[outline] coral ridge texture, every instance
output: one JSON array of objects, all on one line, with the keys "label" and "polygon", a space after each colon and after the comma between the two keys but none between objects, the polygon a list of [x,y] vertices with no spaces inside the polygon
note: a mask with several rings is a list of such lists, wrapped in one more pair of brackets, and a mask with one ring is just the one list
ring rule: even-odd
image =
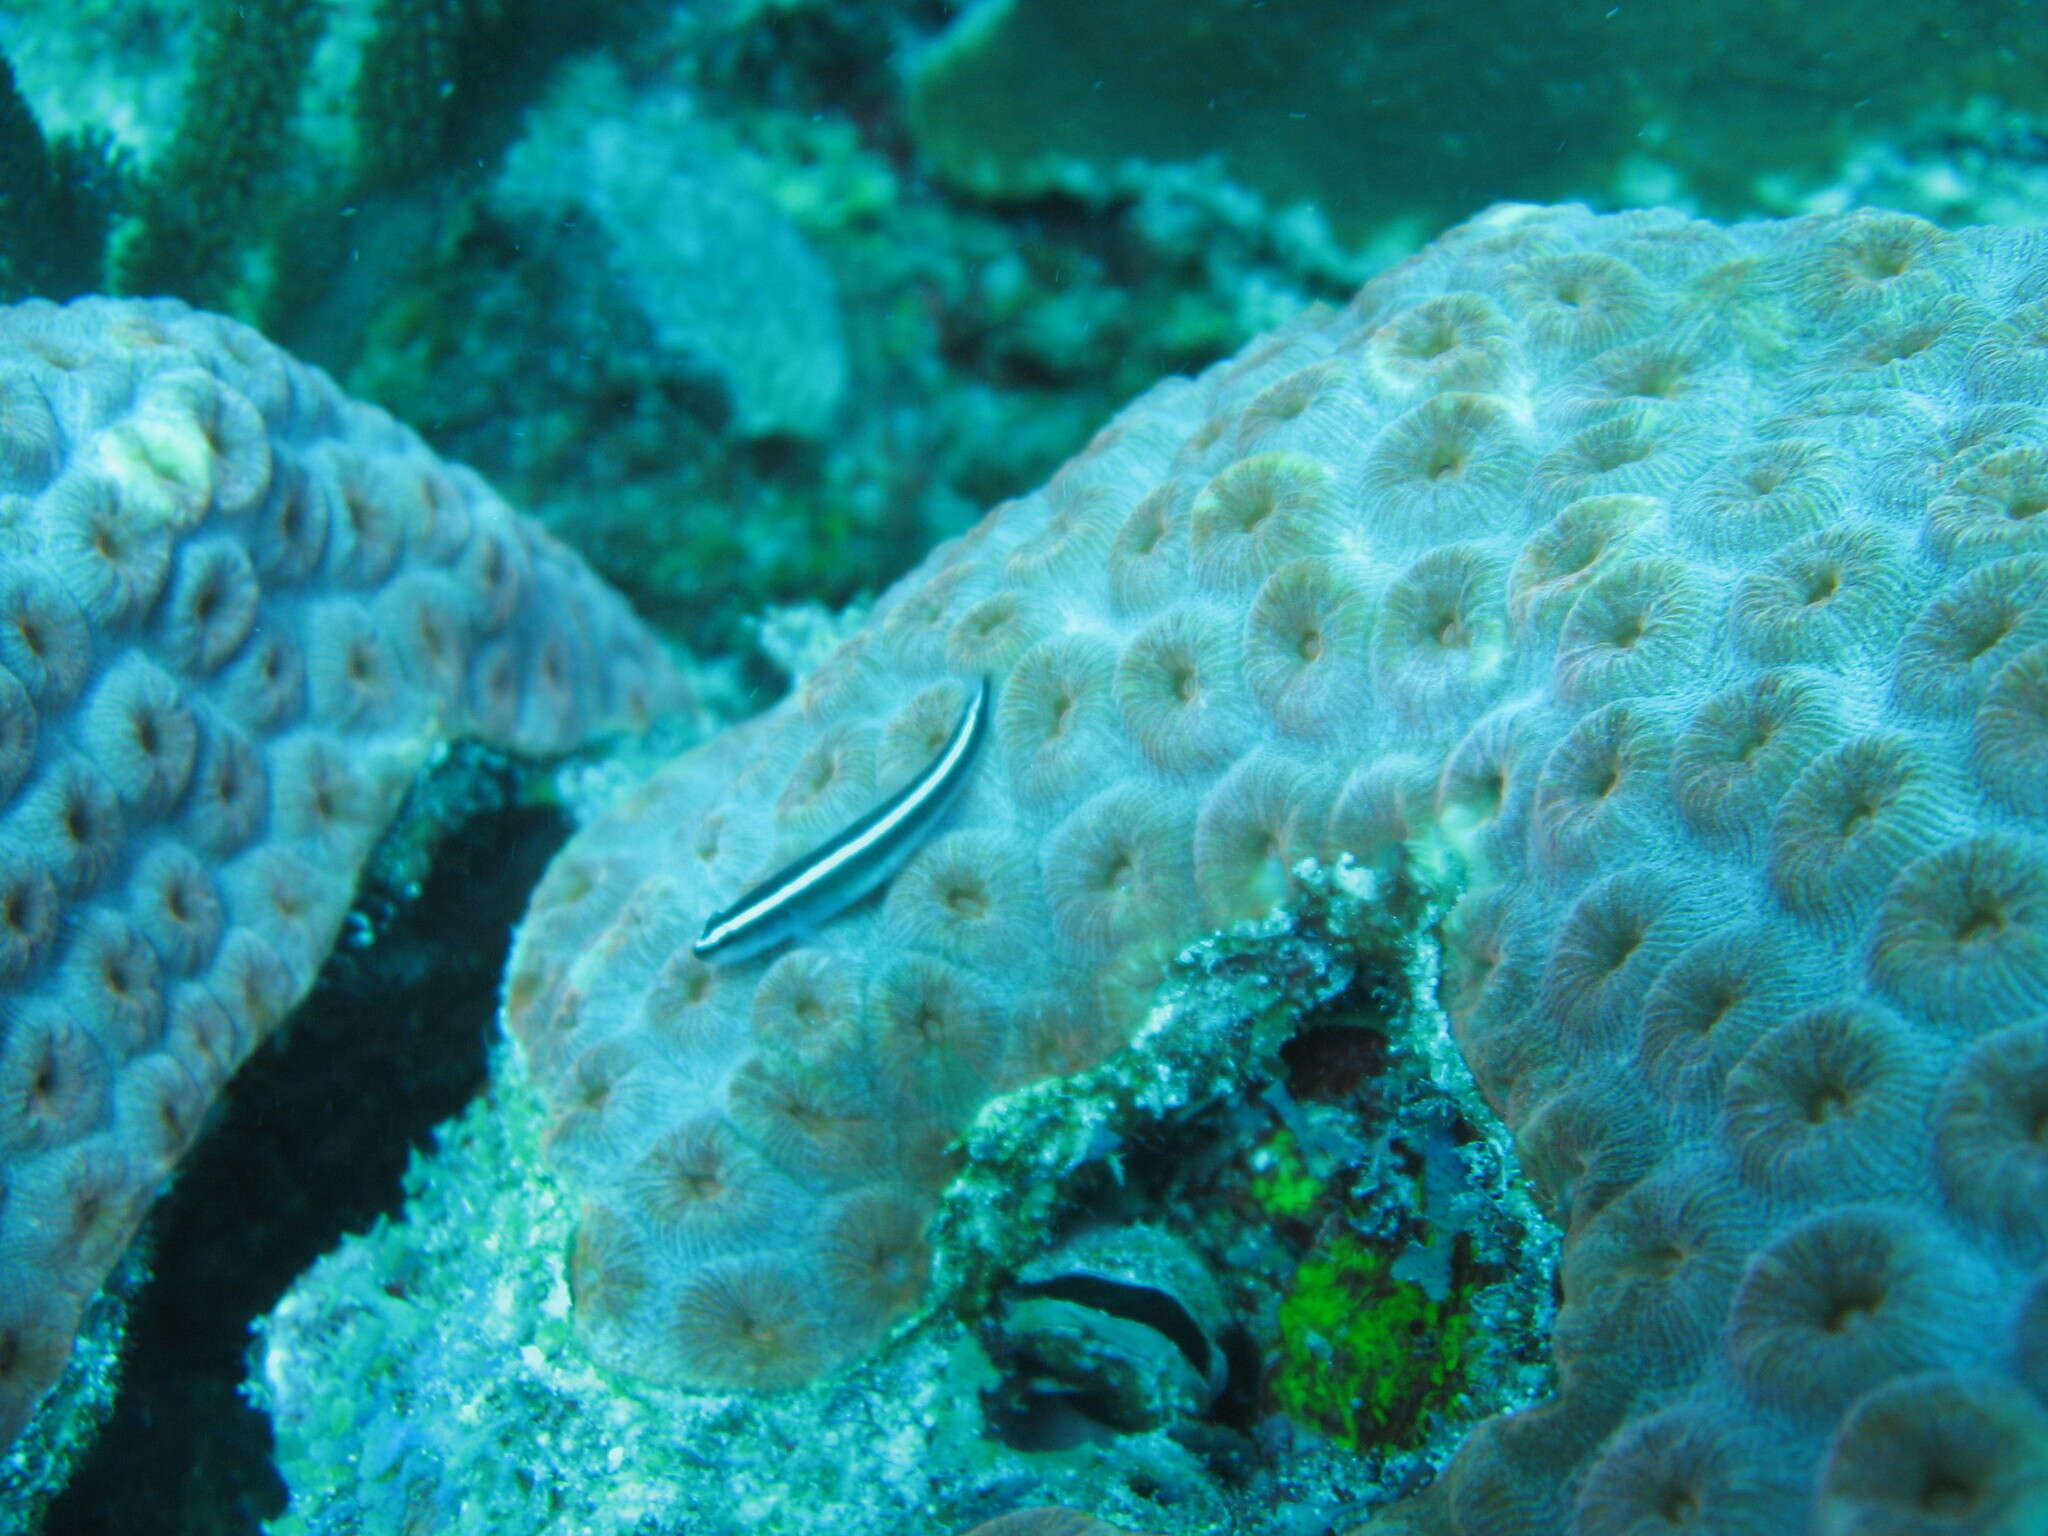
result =
[{"label": "coral ridge texture", "polygon": [[[548,1154],[581,1210],[569,1271],[579,1331],[602,1362],[633,1374],[715,1390],[791,1388],[871,1349],[920,1299],[946,1144],[993,1093],[1115,1051],[1181,945],[1286,900],[1299,858],[1396,860],[1423,844],[1457,861],[1464,893],[1443,924],[1440,1004],[1564,1239],[1553,1397],[1475,1428],[1446,1474],[1388,1530],[1638,1532],[1685,1510],[1722,1531],[1933,1529],[1960,1508],[1980,1531],[2048,1529],[2048,827],[2048,254],[2039,231],[1948,230],[1884,211],[1721,228],[1672,213],[1514,207],[1490,211],[1368,285],[1344,310],[1317,309],[1197,378],[1167,380],[1129,406],[1042,489],[1001,506],[884,595],[866,627],[779,707],[682,757],[570,843],[537,893],[507,976],[506,1022],[549,1102]],[[916,774],[984,672],[996,680],[992,737],[952,817],[879,899],[758,960],[709,966],[688,952],[707,915]]]},{"label": "coral ridge texture", "polygon": [[680,681],[651,637],[576,557],[382,412],[358,403],[239,324],[171,302],[95,300],[0,309],[0,1445],[12,1440],[64,1366],[79,1319],[228,1077],[308,990],[347,913],[358,871],[428,753],[454,735],[545,754],[683,702]]}]

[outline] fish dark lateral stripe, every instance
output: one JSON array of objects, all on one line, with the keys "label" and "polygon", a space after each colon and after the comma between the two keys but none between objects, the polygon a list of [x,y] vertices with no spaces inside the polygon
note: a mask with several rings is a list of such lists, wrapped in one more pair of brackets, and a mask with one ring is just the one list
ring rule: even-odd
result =
[{"label": "fish dark lateral stripe", "polygon": [[932,762],[901,791],[816,849],[749,890],[732,905],[712,915],[692,948],[697,957],[730,962],[746,959],[826,922],[891,878],[913,854],[962,790],[987,730],[990,680],[983,676],[948,740]]}]

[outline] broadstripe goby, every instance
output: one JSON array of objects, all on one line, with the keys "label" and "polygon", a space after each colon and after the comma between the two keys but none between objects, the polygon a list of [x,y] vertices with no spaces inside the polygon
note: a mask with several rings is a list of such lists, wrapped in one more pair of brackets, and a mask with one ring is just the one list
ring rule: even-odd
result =
[{"label": "broadstripe goby", "polygon": [[701,959],[734,962],[757,955],[792,937],[823,924],[891,878],[916,850],[960,793],[986,733],[991,684],[985,675],[978,683],[952,733],[933,761],[903,789],[820,846],[755,886],[728,907],[711,915],[691,950]]}]

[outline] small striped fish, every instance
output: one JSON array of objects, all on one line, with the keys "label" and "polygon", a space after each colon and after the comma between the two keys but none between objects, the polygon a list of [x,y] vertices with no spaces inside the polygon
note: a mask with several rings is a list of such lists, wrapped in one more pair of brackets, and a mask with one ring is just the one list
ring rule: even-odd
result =
[{"label": "small striped fish", "polygon": [[982,677],[948,740],[932,762],[901,791],[811,852],[788,865],[709,918],[691,949],[701,959],[735,962],[760,954],[788,939],[822,925],[894,876],[945,814],[962,789],[987,730],[991,683]]}]

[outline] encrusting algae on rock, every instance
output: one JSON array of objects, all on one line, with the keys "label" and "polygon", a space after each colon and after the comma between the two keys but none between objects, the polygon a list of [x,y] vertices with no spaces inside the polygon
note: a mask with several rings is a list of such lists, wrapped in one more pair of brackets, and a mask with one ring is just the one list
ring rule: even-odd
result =
[{"label": "encrusting algae on rock", "polygon": [[[1434,1405],[1464,1439],[1442,1476],[1358,1530],[1623,1532],[1676,1500],[1726,1530],[1844,1530],[1911,1516],[1922,1489],[1950,1489],[1994,1529],[2048,1519],[2048,1413],[2036,1193],[2048,1194],[2048,797],[2048,719],[2034,709],[2048,569],[2047,249],[2034,231],[1950,231],[1881,211],[1721,229],[1677,214],[1501,207],[1195,379],[1167,380],[1132,404],[1041,491],[1002,506],[882,597],[866,627],[780,706],[682,757],[576,837],[537,892],[506,982],[506,1025],[546,1109],[546,1159],[574,1212],[575,1331],[621,1395],[846,1389],[932,1342],[917,1330],[859,1366],[919,1304],[941,1193],[1047,1074],[1112,1073],[1176,1014],[1153,995],[1187,945],[1310,896],[1302,860],[1442,884],[1407,1006],[1441,1016],[1520,1164],[1490,1195],[1529,1189],[1563,1234],[1548,1396]],[[710,967],[687,952],[708,915],[890,794],[932,759],[981,673],[995,678],[993,734],[949,821],[883,894],[771,957]],[[1455,1297],[1457,1259],[1415,1233],[1389,1273]],[[971,1431],[933,1424],[919,1454],[946,1461]],[[1116,1164],[1119,1120],[1103,1116],[1092,1158]],[[1341,1222],[1317,1262],[1351,1263]],[[1012,1223],[1042,1207],[1016,1186]]]}]

